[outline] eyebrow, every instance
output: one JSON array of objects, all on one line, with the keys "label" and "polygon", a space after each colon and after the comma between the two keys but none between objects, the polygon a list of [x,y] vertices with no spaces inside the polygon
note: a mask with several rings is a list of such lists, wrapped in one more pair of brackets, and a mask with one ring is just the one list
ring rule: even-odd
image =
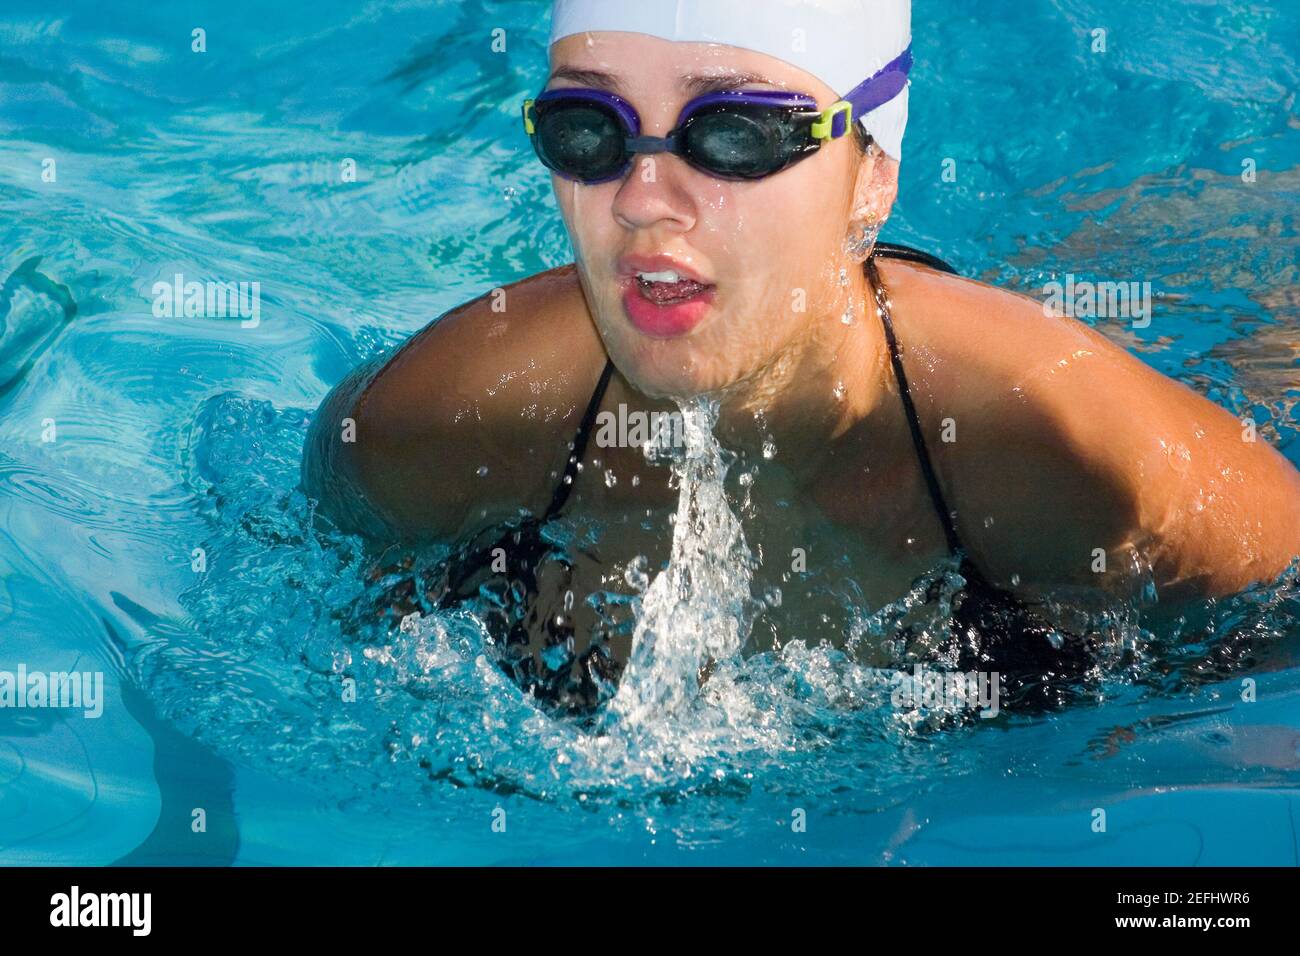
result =
[{"label": "eyebrow", "polygon": [[[776,87],[781,85],[761,76],[748,73],[732,73],[712,76],[692,74],[680,78],[678,84],[686,94],[695,97],[708,93],[738,89],[745,86],[763,84]],[[568,67],[561,67],[550,74],[546,86],[556,79],[568,80],[587,87],[596,88],[622,95],[625,91],[621,81],[617,76],[603,71]]]}]

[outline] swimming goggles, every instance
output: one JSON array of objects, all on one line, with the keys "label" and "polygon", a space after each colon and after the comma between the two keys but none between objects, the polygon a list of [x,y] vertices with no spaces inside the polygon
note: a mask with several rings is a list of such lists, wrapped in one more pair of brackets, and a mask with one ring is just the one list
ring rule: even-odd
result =
[{"label": "swimming goggles", "polygon": [[773,175],[817,152],[825,142],[841,137],[851,129],[853,121],[889,101],[905,87],[912,60],[909,46],[903,53],[827,109],[818,111],[815,98],[806,94],[781,91],[720,91],[697,97],[684,106],[673,129],[664,137],[642,136],[640,116],[628,101],[601,89],[563,88],[544,92],[523,104],[524,127],[541,162],[561,177],[591,186],[625,177],[636,154],[672,153],[708,175],[727,180],[754,180]]}]

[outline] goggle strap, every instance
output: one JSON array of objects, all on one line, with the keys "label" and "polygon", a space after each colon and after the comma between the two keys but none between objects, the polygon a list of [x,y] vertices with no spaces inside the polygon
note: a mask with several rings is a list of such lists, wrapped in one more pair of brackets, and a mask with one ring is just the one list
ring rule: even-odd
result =
[{"label": "goggle strap", "polygon": [[844,121],[842,126],[834,122],[836,115],[831,115],[832,126],[830,138],[834,139],[845,134],[851,127],[851,117],[863,117],[891,100],[901,92],[907,84],[909,72],[913,64],[910,42],[908,47],[897,57],[845,95],[823,115],[823,121],[844,102],[852,105],[852,111],[844,111]]}]

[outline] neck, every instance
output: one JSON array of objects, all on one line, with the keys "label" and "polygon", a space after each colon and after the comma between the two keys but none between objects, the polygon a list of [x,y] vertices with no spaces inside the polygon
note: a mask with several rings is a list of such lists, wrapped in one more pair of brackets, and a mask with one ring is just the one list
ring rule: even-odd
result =
[{"label": "neck", "polygon": [[884,431],[891,416],[874,414],[891,398],[888,347],[876,308],[875,292],[861,264],[846,259],[841,266],[845,279],[835,283],[834,292],[811,314],[803,334],[769,363],[724,391],[716,433],[724,446],[762,456],[764,447],[775,445],[775,461],[798,481],[811,478],[842,436],[855,426],[865,440],[873,441],[870,431]]}]

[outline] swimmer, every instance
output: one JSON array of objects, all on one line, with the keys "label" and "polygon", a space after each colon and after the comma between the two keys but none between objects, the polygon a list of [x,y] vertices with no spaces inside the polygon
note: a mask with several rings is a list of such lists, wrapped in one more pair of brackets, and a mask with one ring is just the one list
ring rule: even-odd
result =
[{"label": "swimmer", "polygon": [[[304,457],[304,487],[336,525],[382,542],[476,541],[480,560],[500,546],[538,610],[507,626],[513,676],[542,695],[589,707],[626,658],[627,644],[596,636],[600,623],[582,600],[637,554],[661,567],[677,493],[638,447],[606,447],[592,438],[600,414],[675,413],[678,401],[706,394],[718,400],[717,440],[762,468],[743,521],[752,553],[767,556],[753,587],[781,581],[793,549],[832,540],[835,565],[869,607],[886,606],[947,557],[959,560],[966,588],[953,617],[968,660],[1063,669],[1087,661],[1088,640],[1049,642],[1054,597],[1092,592],[1127,599],[1153,586],[1162,607],[1274,581],[1300,552],[1300,475],[1280,453],[1221,407],[1148,366],[1082,322],[1048,313],[1040,302],[963,277],[929,254],[874,241],[897,196],[912,60],[909,0],[561,0],[553,4],[549,79],[520,109],[524,136],[547,169],[576,260],[457,307],[335,387],[318,412]],[[545,560],[544,524],[560,515],[598,517],[607,529],[593,550],[561,568]],[[476,593],[483,561],[446,572],[435,601]],[[577,640],[574,670],[549,668],[533,650]],[[831,565],[825,543],[807,561]]]}]

